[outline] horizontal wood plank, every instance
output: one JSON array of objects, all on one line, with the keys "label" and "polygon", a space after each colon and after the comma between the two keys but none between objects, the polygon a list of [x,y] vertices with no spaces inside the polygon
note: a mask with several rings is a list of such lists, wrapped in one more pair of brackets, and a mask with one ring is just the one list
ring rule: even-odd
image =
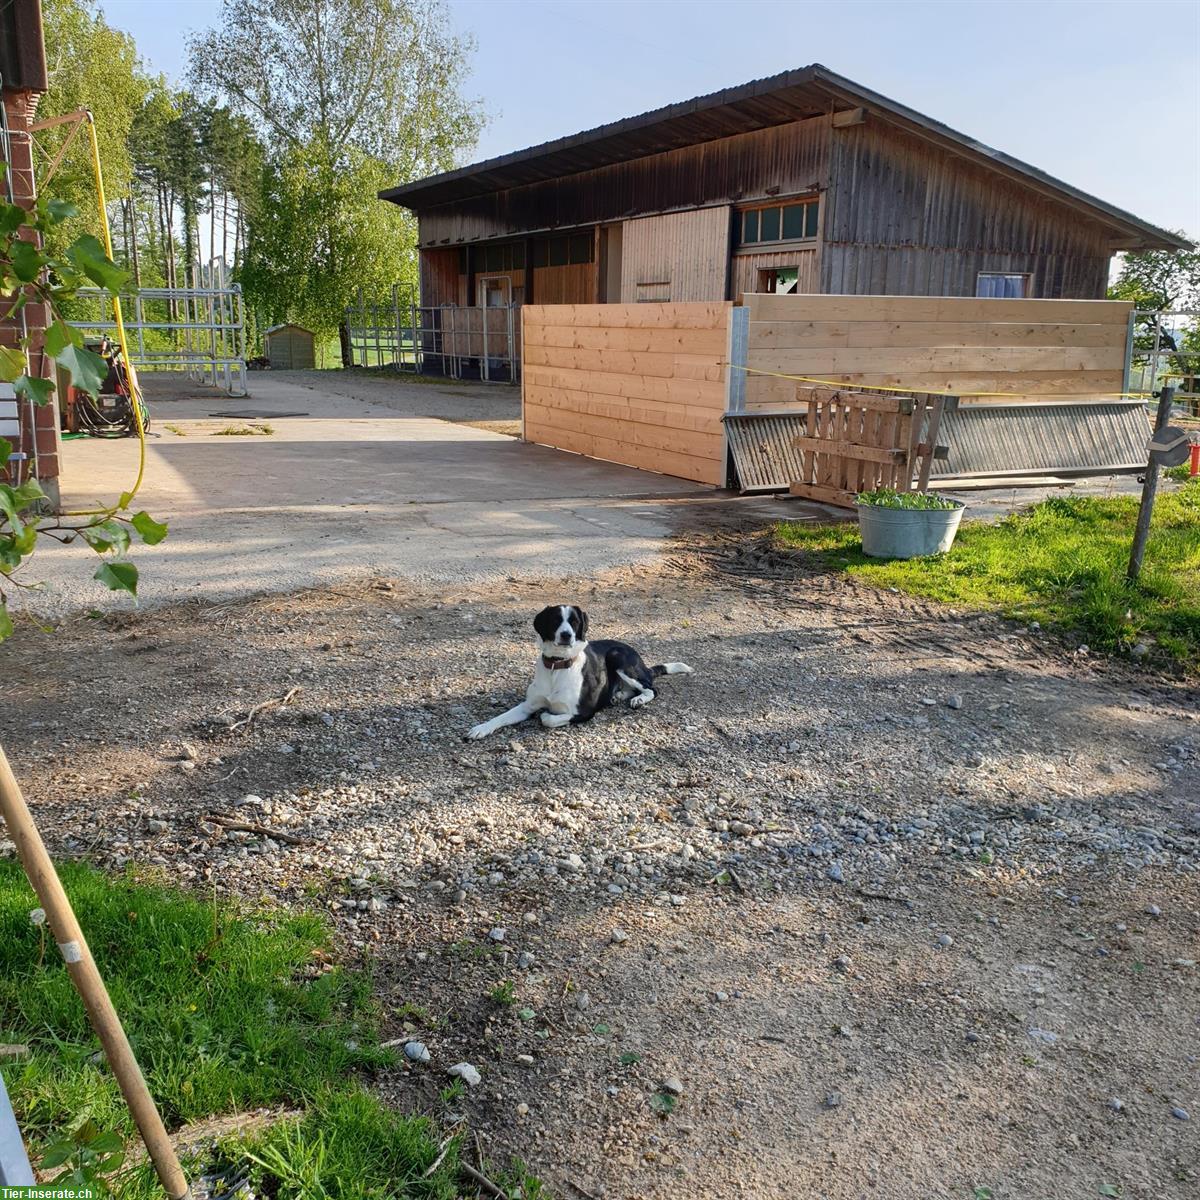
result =
[{"label": "horizontal wood plank", "polygon": [[522,309],[526,323],[575,327],[590,326],[607,328],[723,329],[727,327],[730,301],[685,303],[565,305],[527,305]]},{"label": "horizontal wood plank", "polygon": [[525,422],[540,427],[551,427],[572,433],[598,437],[614,443],[673,452],[704,459],[714,459],[723,452],[723,434],[627,421],[623,422],[584,412],[549,408],[527,403],[525,410]]},{"label": "horizontal wood plank", "polygon": [[716,486],[723,482],[724,461],[707,460],[679,453],[652,449],[620,442],[607,438],[580,434],[527,420],[525,430],[525,440],[570,451],[591,457]]},{"label": "horizontal wood plank", "polygon": [[885,372],[900,376],[908,372],[923,373],[945,372],[947,376],[960,372],[980,373],[988,370],[1004,375],[1031,372],[1109,371],[1124,378],[1125,345],[1123,336],[1119,347],[1026,346],[878,348],[783,349],[756,354],[748,365],[759,370],[812,375],[821,371],[836,379],[853,374]]},{"label": "horizontal wood plank", "polygon": [[853,295],[786,296],[748,293],[743,299],[752,321],[992,321],[1006,323],[1070,323],[1126,325],[1133,306],[1130,302],[1105,300],[983,299],[964,297],[859,296]]},{"label": "horizontal wood plank", "polygon": [[640,352],[699,354],[723,359],[726,354],[726,329],[694,329],[570,326],[536,324],[526,329],[526,346],[535,346]]},{"label": "horizontal wood plank", "polygon": [[666,378],[684,378],[716,382],[724,379],[723,355],[704,355],[663,352],[640,352],[541,346],[530,343],[527,329],[525,345],[525,361],[534,365],[547,365]]},{"label": "horizontal wood plank", "polygon": [[630,375],[606,371],[590,371],[567,367],[526,364],[523,371],[524,385],[541,386],[582,393],[642,399],[710,408],[722,413],[725,405],[725,387],[723,381],[703,381]]},{"label": "horizontal wood plank", "polygon": [[751,351],[778,349],[809,349],[819,347],[954,347],[1021,346],[1124,347],[1125,329],[1111,324],[1053,323],[1010,323],[971,321],[949,322],[919,321],[864,321],[807,320],[803,321],[750,321],[748,345]]},{"label": "horizontal wood plank", "polygon": [[524,398],[527,405],[585,413],[611,420],[626,421],[720,434],[722,430],[721,415],[717,410],[682,404],[671,404],[639,399],[628,399],[594,393],[572,391],[530,384],[525,387]]},{"label": "horizontal wood plank", "polygon": [[792,440],[796,448],[805,451],[814,451],[837,457],[884,464],[891,464],[904,461],[906,450],[899,448],[886,448],[863,445],[841,440],[831,440],[823,438],[801,436]]}]

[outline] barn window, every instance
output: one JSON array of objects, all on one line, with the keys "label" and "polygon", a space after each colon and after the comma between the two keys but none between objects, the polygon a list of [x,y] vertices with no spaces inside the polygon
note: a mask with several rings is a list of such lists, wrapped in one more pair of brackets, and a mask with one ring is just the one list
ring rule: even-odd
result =
[{"label": "barn window", "polygon": [[531,252],[531,266],[535,268],[553,267],[591,263],[594,259],[594,235],[590,232],[571,235],[562,235],[539,239],[533,242]]},{"label": "barn window", "polygon": [[978,272],[976,296],[984,298],[1028,298],[1032,290],[1032,277],[1025,273]]},{"label": "barn window", "polygon": [[813,198],[808,200],[763,206],[741,211],[738,229],[739,243],[744,246],[765,243],[814,239],[817,234],[819,207],[819,199]]}]

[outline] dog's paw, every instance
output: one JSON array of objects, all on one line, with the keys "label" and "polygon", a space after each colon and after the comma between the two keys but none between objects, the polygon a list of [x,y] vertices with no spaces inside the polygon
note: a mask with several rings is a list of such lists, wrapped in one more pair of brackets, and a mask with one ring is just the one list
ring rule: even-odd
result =
[{"label": "dog's paw", "polygon": [[492,732],[487,723],[481,723],[471,728],[464,736],[464,740],[479,740],[485,738]]},{"label": "dog's paw", "polygon": [[655,697],[655,692],[651,690],[646,690],[633,697],[630,701],[630,708],[639,708],[651,702]]}]

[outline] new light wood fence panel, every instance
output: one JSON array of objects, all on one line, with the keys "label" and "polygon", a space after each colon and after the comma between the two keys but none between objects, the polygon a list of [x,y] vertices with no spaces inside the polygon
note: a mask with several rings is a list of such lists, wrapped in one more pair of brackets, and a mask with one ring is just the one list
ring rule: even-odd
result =
[{"label": "new light wood fence panel", "polygon": [[713,485],[724,483],[725,451],[721,418],[726,403],[729,303],[716,302],[670,304],[526,305],[523,311],[523,419],[525,440],[577,453]]},{"label": "new light wood fence panel", "polygon": [[[1133,305],[1120,301],[1002,300],[920,297],[747,295],[743,298],[750,316],[748,366],[758,370],[821,379],[861,388],[892,387],[931,392],[1001,392],[997,400],[1114,394],[1123,390],[1128,320]],[[749,410],[793,406],[796,382],[749,373],[745,397]],[[964,403],[987,403],[988,397],[964,397]]]}]

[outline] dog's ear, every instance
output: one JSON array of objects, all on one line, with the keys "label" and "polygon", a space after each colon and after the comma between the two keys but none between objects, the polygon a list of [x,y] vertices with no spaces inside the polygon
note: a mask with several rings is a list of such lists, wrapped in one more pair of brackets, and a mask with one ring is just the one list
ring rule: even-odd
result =
[{"label": "dog's ear", "polygon": [[577,633],[577,637],[580,641],[586,638],[588,627],[588,617],[585,611],[576,606],[574,610],[578,617],[579,627]]}]

